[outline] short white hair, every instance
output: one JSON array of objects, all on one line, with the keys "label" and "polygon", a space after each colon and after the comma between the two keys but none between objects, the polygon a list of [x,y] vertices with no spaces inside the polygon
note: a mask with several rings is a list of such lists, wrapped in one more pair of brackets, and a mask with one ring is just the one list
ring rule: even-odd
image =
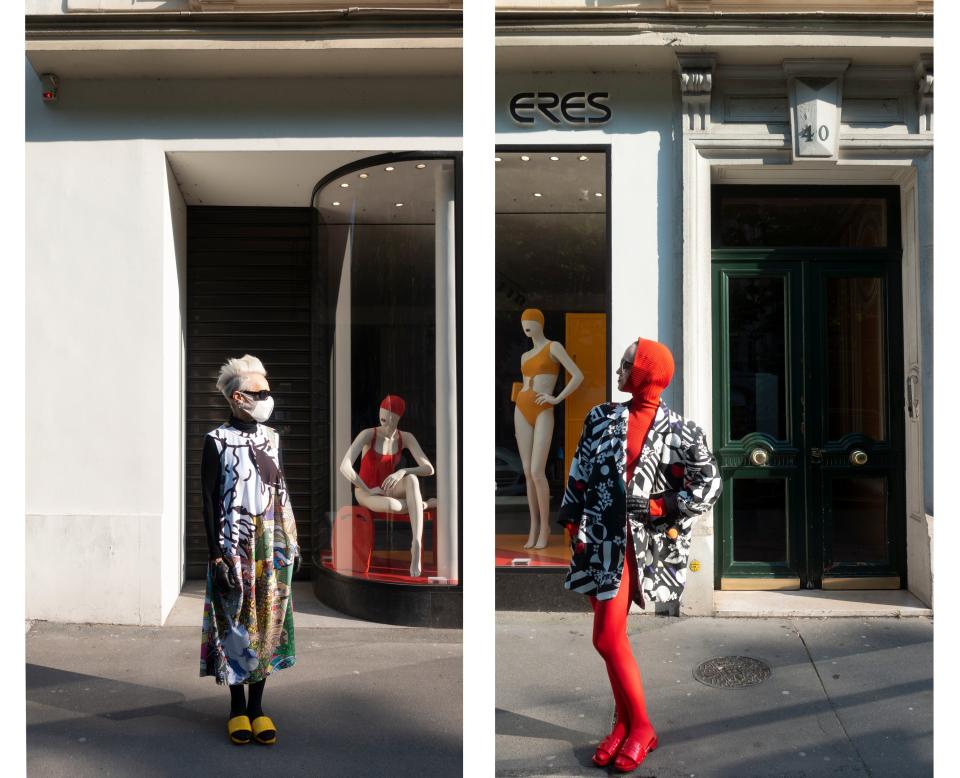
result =
[{"label": "short white hair", "polygon": [[267,373],[260,359],[251,355],[247,354],[240,358],[229,358],[220,368],[217,383],[217,388],[229,402],[234,391],[242,391],[249,375],[261,375],[266,377]]}]

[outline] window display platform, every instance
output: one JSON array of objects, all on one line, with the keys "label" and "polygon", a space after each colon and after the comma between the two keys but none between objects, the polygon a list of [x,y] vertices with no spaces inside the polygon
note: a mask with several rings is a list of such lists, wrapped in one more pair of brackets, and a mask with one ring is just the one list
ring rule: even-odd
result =
[{"label": "window display platform", "polygon": [[394,625],[462,629],[462,588],[459,584],[451,585],[426,582],[426,572],[419,578],[411,579],[406,568],[409,564],[409,553],[405,558],[397,560],[397,572],[394,578],[389,572],[380,573],[377,577],[338,574],[326,560],[314,565],[313,584],[314,593],[320,601],[340,612],[365,620]]},{"label": "window display platform", "polygon": [[349,570],[339,571],[331,554],[327,553],[321,557],[321,564],[332,572],[359,579],[384,581],[396,584],[433,584],[429,579],[437,575],[436,561],[432,550],[423,550],[421,576],[411,577],[409,571],[411,557],[408,551],[383,549],[372,551],[368,570]]},{"label": "window display platform", "polygon": [[528,539],[528,535],[500,533],[496,534],[495,551],[495,564],[499,567],[540,567],[567,568],[570,558],[569,539],[565,532],[558,529],[550,535],[548,545],[544,549],[522,548]]}]

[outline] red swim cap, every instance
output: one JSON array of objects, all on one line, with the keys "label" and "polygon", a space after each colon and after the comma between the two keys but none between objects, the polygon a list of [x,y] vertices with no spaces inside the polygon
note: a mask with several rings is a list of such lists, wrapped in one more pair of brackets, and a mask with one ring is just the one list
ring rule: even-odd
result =
[{"label": "red swim cap", "polygon": [[387,395],[381,403],[380,408],[388,410],[400,416],[404,415],[405,407],[405,402],[401,397],[394,395]]}]

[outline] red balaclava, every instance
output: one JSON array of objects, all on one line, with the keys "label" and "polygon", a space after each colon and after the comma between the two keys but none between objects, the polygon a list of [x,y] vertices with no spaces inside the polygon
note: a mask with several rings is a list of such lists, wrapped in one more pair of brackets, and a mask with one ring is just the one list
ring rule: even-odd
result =
[{"label": "red balaclava", "polygon": [[628,480],[632,477],[647,434],[654,420],[662,392],[668,385],[674,373],[674,362],[671,352],[664,344],[640,337],[637,342],[637,347],[631,371],[627,378],[624,389],[632,395],[629,405],[629,412],[627,430],[627,470]]},{"label": "red balaclava", "polygon": [[396,395],[387,395],[381,403],[380,407],[396,414],[402,417],[405,410],[405,403],[403,399]]}]

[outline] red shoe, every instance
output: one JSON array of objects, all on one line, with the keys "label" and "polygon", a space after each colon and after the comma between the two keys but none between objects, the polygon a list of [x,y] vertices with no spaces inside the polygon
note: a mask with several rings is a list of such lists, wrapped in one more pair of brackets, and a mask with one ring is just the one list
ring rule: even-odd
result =
[{"label": "red shoe", "polygon": [[614,761],[614,768],[620,772],[629,772],[635,770],[645,759],[648,754],[657,748],[658,740],[654,735],[645,748],[636,738],[627,738],[621,747]]},{"label": "red shoe", "polygon": [[612,732],[599,744],[592,758],[593,763],[600,767],[605,767],[610,764],[617,755],[626,737],[626,733],[622,734],[616,734]]}]

